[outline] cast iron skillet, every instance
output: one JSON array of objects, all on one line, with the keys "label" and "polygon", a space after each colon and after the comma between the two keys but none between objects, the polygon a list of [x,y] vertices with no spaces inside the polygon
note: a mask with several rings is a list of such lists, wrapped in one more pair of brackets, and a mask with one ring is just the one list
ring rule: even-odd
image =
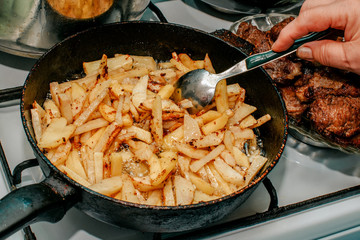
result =
[{"label": "cast iron skillet", "polygon": [[74,206],[95,218],[113,225],[134,228],[142,231],[153,232],[170,232],[183,231],[198,228],[219,220],[232,212],[243,203],[278,162],[285,146],[287,134],[287,117],[285,107],[279,93],[267,74],[261,69],[254,70],[240,76],[228,79],[229,83],[238,82],[247,90],[247,101],[257,107],[256,116],[260,117],[267,112],[272,116],[272,120],[260,128],[261,137],[263,141],[264,149],[269,160],[257,179],[248,186],[232,194],[213,201],[191,205],[168,207],[151,206],[138,204],[117,200],[97,193],[79,184],[71,179],[54,167],[37,146],[32,131],[30,113],[31,104],[36,100],[39,104],[43,103],[49,91],[49,83],[53,81],[61,81],[81,72],[82,62],[100,59],[104,52],[110,57],[117,53],[122,53],[138,55],[150,55],[159,60],[170,60],[172,51],[189,53],[194,59],[202,59],[208,53],[217,71],[223,71],[245,57],[240,50],[213,36],[201,31],[178,25],[154,22],[124,22],[95,28],[82,32],[68,38],[55,46],[40,58],[31,70],[25,82],[22,94],[21,105],[21,118],[29,142],[37,158],[46,178],[43,182],[17,189],[9,194],[0,201],[0,239],[21,228],[38,221],[56,222],[62,218],[68,209]]}]

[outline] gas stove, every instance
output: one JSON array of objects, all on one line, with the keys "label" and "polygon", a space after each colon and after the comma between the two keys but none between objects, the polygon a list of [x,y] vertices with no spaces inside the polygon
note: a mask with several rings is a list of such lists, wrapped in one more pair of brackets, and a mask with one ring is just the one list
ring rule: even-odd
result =
[{"label": "gas stove", "polygon": [[[14,240],[23,239],[69,239],[73,240],[84,239],[132,239],[136,240],[149,239],[301,239],[360,239],[360,162],[357,155],[348,154],[332,149],[314,147],[301,142],[289,135],[285,150],[278,164],[263,183],[255,191],[248,200],[226,219],[205,228],[187,232],[162,234],[158,233],[145,233],[130,229],[114,227],[91,218],[74,208],[67,212],[63,219],[54,224],[43,222],[33,224],[28,228],[13,235],[9,238]],[[34,155],[24,133],[20,118],[19,100],[15,99],[0,104],[0,139],[1,143],[0,156],[7,159],[0,167],[0,198],[14,188],[41,181],[43,177],[40,169],[36,164]],[[216,10],[202,1],[173,0],[171,1],[153,1],[169,22],[185,25],[210,32],[223,28],[229,29],[232,23],[244,16],[237,14],[227,14]],[[36,60],[15,56],[0,51],[0,89],[7,89],[17,87],[22,85],[29,71]],[[159,21],[158,15],[148,8],[141,20]],[[8,175],[15,175],[15,182],[8,181]],[[21,183],[16,182],[21,174]],[[25,170],[21,172],[22,166]]]}]

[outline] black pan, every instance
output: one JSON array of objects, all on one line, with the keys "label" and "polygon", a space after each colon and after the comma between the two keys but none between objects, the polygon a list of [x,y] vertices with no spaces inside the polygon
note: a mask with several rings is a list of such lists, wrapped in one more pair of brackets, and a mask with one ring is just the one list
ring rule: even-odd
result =
[{"label": "black pan", "polygon": [[182,26],[155,22],[125,22],[104,26],[88,30],[75,35],[58,44],[41,57],[31,70],[25,82],[22,94],[21,105],[21,118],[29,142],[37,158],[46,178],[43,182],[21,188],[12,192],[0,201],[0,238],[7,236],[21,228],[38,221],[46,221],[55,222],[61,219],[68,209],[74,206],[95,218],[113,225],[134,228],[142,231],[153,232],[177,232],[199,228],[222,219],[243,203],[278,162],[285,146],[287,134],[287,117],[283,102],[278,91],[267,74],[261,69],[254,70],[240,76],[228,79],[229,83],[238,82],[247,90],[247,101],[257,107],[257,118],[268,112],[274,119],[259,128],[265,151],[269,161],[256,180],[246,187],[228,196],[209,202],[183,206],[166,207],[143,205],[117,200],[97,193],[79,184],[71,179],[54,167],[37,146],[33,135],[29,111],[34,100],[42,105],[49,91],[49,83],[53,81],[61,81],[81,72],[82,62],[100,59],[104,52],[110,57],[117,53],[122,53],[138,55],[150,55],[159,61],[170,59],[172,51],[189,53],[194,59],[200,59],[209,54],[217,71],[222,71],[233,65],[245,57],[242,52],[223,41],[207,33]]}]

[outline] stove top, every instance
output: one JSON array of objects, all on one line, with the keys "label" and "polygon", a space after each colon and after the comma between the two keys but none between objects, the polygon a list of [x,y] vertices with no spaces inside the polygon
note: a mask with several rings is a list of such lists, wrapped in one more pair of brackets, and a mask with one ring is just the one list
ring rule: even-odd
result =
[{"label": "stove top", "polygon": [[[201,230],[175,234],[164,234],[144,233],[134,230],[114,227],[91,218],[74,208],[67,212],[62,220],[54,224],[43,222],[31,225],[29,230],[33,233],[25,236],[23,230],[15,234],[8,239],[70,239],[74,240],[83,239],[203,239],[262,239],[312,239],[317,238],[330,239],[338,239],[342,238],[353,239],[360,237],[360,162],[357,155],[347,154],[334,150],[310,146],[289,136],[283,155],[275,168],[268,176],[269,182],[260,185],[245,203],[232,214],[220,222]],[[241,15],[228,15],[217,11],[200,1],[174,0],[172,1],[154,1],[168,21],[193,27],[210,32],[222,28],[229,29],[232,23],[242,17]],[[0,104],[0,141],[11,171],[24,160],[35,159],[25,136],[20,119],[18,100]],[[22,85],[31,67],[36,60],[23,58],[0,52],[0,89],[12,88]],[[43,177],[39,167],[35,166],[25,170],[22,174],[22,182],[18,187],[28,184],[41,181]],[[10,190],[7,183],[5,173],[6,167],[1,167],[0,182],[0,197],[6,195]],[[148,9],[143,16],[144,20],[158,21],[157,16]]]}]

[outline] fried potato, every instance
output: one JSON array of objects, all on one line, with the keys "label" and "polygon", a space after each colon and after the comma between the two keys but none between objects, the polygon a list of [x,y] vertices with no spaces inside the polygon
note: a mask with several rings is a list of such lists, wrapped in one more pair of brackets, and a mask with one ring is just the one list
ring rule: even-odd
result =
[{"label": "fried potato", "polygon": [[89,132],[95,129],[97,129],[108,126],[109,124],[109,122],[103,118],[99,118],[89,121],[82,125],[76,128],[74,135],[78,135],[84,133]]},{"label": "fried potato", "polygon": [[183,154],[191,158],[199,159],[205,157],[209,152],[206,150],[200,149],[196,149],[186,144],[178,142],[176,142],[175,145],[178,151]]},{"label": "fried potato", "polygon": [[53,119],[49,126],[45,129],[37,145],[41,148],[53,148],[57,147],[61,144],[66,142],[74,132],[76,128],[77,127],[71,124],[67,125],[67,120],[64,117]]},{"label": "fried potato", "polygon": [[253,106],[249,105],[245,103],[241,103],[239,108],[237,108],[234,114],[229,120],[229,124],[232,125],[239,123],[242,120],[249,115],[256,111],[257,108]]},{"label": "fried potato", "polygon": [[78,83],[73,82],[72,84],[71,82],[71,107],[72,115],[74,116],[78,114],[82,109],[85,101],[86,99],[86,93],[85,89],[81,87]]},{"label": "fried potato", "polygon": [[111,176],[121,176],[122,174],[123,168],[123,164],[122,153],[120,152],[112,152],[110,155],[111,172]]},{"label": "fried potato", "polygon": [[221,82],[220,80],[216,86],[215,93],[215,99],[216,107],[218,112],[222,113],[229,109],[229,105],[227,91],[227,84],[225,79],[221,80]]},{"label": "fried potato", "polygon": [[60,169],[58,170],[60,170],[68,175],[69,177],[77,182],[82,185],[86,187],[89,187],[91,185],[86,179],[82,177],[77,173],[71,169],[66,166],[62,165],[61,165],[57,167]]},{"label": "fried potato", "polygon": [[249,128],[253,126],[257,123],[257,120],[251,115],[249,115],[246,117],[240,122],[239,126],[242,130],[243,129]]},{"label": "fried potato", "polygon": [[103,167],[103,163],[104,153],[102,152],[94,152],[94,163],[95,179],[95,183],[99,183],[103,178],[103,171],[104,171]]},{"label": "fried potato", "polygon": [[191,172],[190,171],[189,177],[190,175],[190,181],[195,185],[197,189],[205,193],[205,194],[212,195],[214,193],[215,189],[215,188],[212,187],[211,184],[210,184],[199,177],[195,174]]},{"label": "fried potato", "polygon": [[216,146],[223,142],[224,138],[224,131],[217,131],[204,136],[202,136],[198,139],[192,140],[190,143],[190,145],[195,147],[198,148],[205,148],[213,146]]},{"label": "fried potato", "polygon": [[147,198],[145,203],[149,205],[154,205],[161,206],[162,204],[162,191],[160,190],[155,190],[153,191],[152,191],[148,194],[148,198]]},{"label": "fried potato", "polygon": [[161,98],[162,99],[169,99],[172,95],[175,90],[175,87],[173,85],[169,84],[168,84],[164,86],[163,86],[158,93],[158,94]]},{"label": "fried potato", "polygon": [[218,146],[208,154],[207,155],[203,157],[198,160],[192,162],[190,166],[190,169],[194,172],[196,172],[206,164],[212,160],[214,159],[221,154],[221,153],[225,148],[226,147],[222,144]]},{"label": "fried potato", "polygon": [[102,90],[94,101],[90,103],[90,104],[81,114],[73,123],[77,127],[83,124],[87,121],[90,116],[96,109],[108,93],[108,88],[106,88]]},{"label": "fried potato", "polygon": [[140,177],[131,177],[132,182],[135,188],[142,192],[147,192],[152,191],[158,189],[163,189],[164,185],[163,183],[162,183],[158,185],[153,185],[149,176],[148,174],[148,176]]},{"label": "fried potato", "polygon": [[150,132],[143,129],[135,126],[131,126],[131,127],[126,128],[129,133],[131,132],[135,134],[135,138],[136,138],[149,144],[152,143],[152,136]]},{"label": "fried potato", "polygon": [[111,123],[111,122],[115,121],[116,111],[117,113],[116,109],[104,103],[100,103],[98,107],[99,111],[104,119]]},{"label": "fried potato", "polygon": [[227,123],[229,118],[227,114],[224,112],[220,117],[208,123],[201,127],[201,129],[205,136],[211,133],[219,130],[223,128],[224,128]]},{"label": "fried potato", "polygon": [[238,166],[239,165],[241,167],[249,168],[250,164],[249,160],[246,154],[244,153],[238,148],[234,146],[233,149],[233,155]]},{"label": "fried potato", "polygon": [[259,127],[268,121],[272,120],[271,119],[271,116],[268,114],[265,115],[256,120],[256,123],[253,125],[249,127],[254,128],[255,128]]},{"label": "fried potato", "polygon": [[152,179],[152,184],[155,185],[155,186],[160,184],[166,180],[171,171],[175,168],[177,160],[178,157],[176,152],[170,151],[165,151],[160,154],[160,164],[162,168],[161,172],[155,177],[157,178]]},{"label": "fried potato", "polygon": [[59,102],[58,95],[62,92],[59,86],[59,83],[55,82],[51,82],[50,85],[50,91],[52,100],[54,101],[57,106],[59,106]]},{"label": "fried potato", "polygon": [[43,131],[42,122],[42,118],[40,114],[38,109],[34,108],[30,110],[31,112],[31,117],[33,128],[35,134],[35,138],[37,142],[40,142],[40,140],[42,136]]},{"label": "fried potato", "polygon": [[163,133],[162,114],[162,105],[161,96],[157,95],[153,104],[152,111],[153,121],[152,128],[151,128],[154,138],[155,142],[159,145],[161,145],[163,141]]},{"label": "fried potato", "polygon": [[191,115],[186,114],[185,116],[184,114],[184,126],[183,124],[184,132],[184,141],[187,143],[191,141],[198,140],[202,135],[200,128],[197,121],[190,116]]},{"label": "fried potato", "polygon": [[[53,118],[60,118],[61,116],[61,115],[60,111],[58,107],[52,99],[46,99],[43,105],[44,107],[45,113],[45,117],[44,122],[45,120],[46,124],[49,124]],[[33,108],[38,109],[38,108],[33,107]],[[41,113],[40,116],[41,118]]]},{"label": "fried potato", "polygon": [[166,182],[162,190],[163,198],[162,196],[163,200],[165,206],[175,206],[175,199],[174,195],[173,186],[171,178],[169,178]]},{"label": "fried potato", "polygon": [[216,73],[214,68],[213,67],[212,63],[208,54],[206,54],[204,60],[204,69],[211,73]]},{"label": "fried potato", "polygon": [[115,176],[113,177],[101,180],[100,182],[89,186],[90,189],[96,192],[98,192],[105,195],[110,196],[115,193],[119,192],[122,188],[124,184],[124,183],[121,177],[117,176]]},{"label": "fried potato", "polygon": [[124,177],[123,178],[123,182],[122,191],[114,197],[125,201],[136,203],[140,203],[139,199],[137,196],[136,190],[130,178],[131,177],[126,176]]},{"label": "fried potato", "polygon": [[86,180],[87,178],[87,174],[86,176],[85,170],[81,162],[81,160],[78,151],[74,150],[72,150],[69,155],[68,159],[66,161],[66,167],[67,167],[80,176],[84,179]]},{"label": "fried potato", "polygon": [[139,108],[140,104],[144,102],[147,98],[147,86],[149,77],[146,74],[144,77],[140,78],[138,82],[133,89],[132,94],[132,102],[136,108]]},{"label": "fried potato", "polygon": [[225,162],[225,161],[220,158],[216,158],[214,162],[214,166],[219,174],[223,177],[222,178],[228,182],[238,185],[242,186],[245,182],[244,176],[243,176],[226,163]]},{"label": "fried potato", "polygon": [[254,179],[257,174],[265,164],[268,160],[267,158],[259,155],[254,157],[253,156],[251,164],[245,176],[245,185],[247,185]]},{"label": "fried potato", "polygon": [[[127,70],[131,69],[131,68],[133,64],[133,58],[130,57],[130,55],[116,55],[115,57],[107,59],[107,64],[109,71],[114,70],[120,68]],[[97,60],[95,61],[87,62],[83,62],[83,66],[84,72],[88,75],[94,74],[98,72],[99,67],[100,63],[101,60]]]},{"label": "fried potato", "polygon": [[191,181],[188,180],[180,176],[175,176],[173,185],[174,184],[176,200],[176,204],[179,205],[187,205],[192,203],[194,198],[195,189]]},{"label": "fried potato", "polygon": [[196,204],[194,203],[206,202],[214,200],[218,198],[218,196],[214,195],[209,195],[201,191],[197,190],[195,190],[193,203]]}]

